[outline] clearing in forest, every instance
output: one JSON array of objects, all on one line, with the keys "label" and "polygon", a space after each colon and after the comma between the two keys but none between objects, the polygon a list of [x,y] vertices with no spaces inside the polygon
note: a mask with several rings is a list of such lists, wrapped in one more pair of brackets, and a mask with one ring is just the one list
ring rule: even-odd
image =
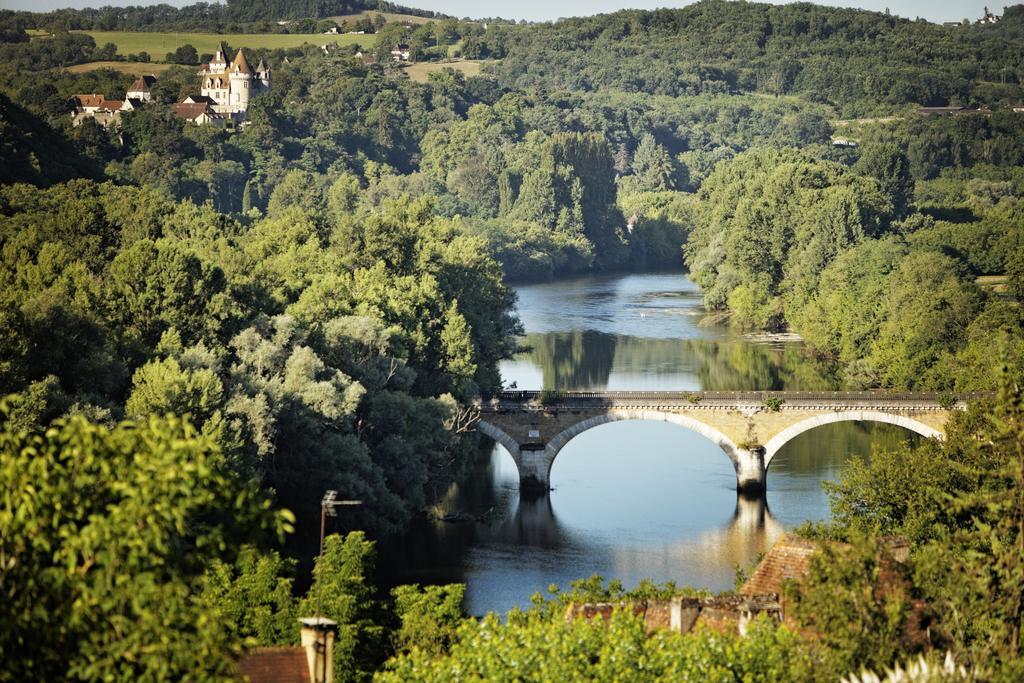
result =
[{"label": "clearing in forest", "polygon": [[167,54],[186,44],[191,44],[200,53],[213,53],[221,41],[225,42],[233,49],[243,48],[268,49],[298,47],[306,43],[321,46],[331,43],[342,45],[356,44],[368,49],[376,44],[376,35],[282,34],[223,34],[176,32],[147,32],[93,31],[81,31],[91,35],[99,47],[107,43],[116,43],[120,55],[138,54],[143,51],[149,53],[152,59],[162,61]]},{"label": "clearing in forest", "polygon": [[463,73],[467,78],[478,75],[481,70],[481,65],[485,62],[482,60],[460,60],[456,61],[434,62],[425,62],[410,64],[405,70],[410,79],[416,82],[422,83],[426,82],[430,73],[439,72],[446,68],[450,68]]}]

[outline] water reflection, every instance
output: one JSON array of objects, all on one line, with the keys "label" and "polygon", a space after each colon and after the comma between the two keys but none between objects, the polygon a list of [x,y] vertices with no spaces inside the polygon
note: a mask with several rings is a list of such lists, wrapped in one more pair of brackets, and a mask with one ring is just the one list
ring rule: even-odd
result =
[{"label": "water reflection", "polygon": [[571,540],[563,532],[554,513],[550,496],[540,493],[521,492],[515,511],[511,518],[497,526],[493,536],[520,546],[555,549],[567,547]]},{"label": "water reflection", "polygon": [[807,520],[825,519],[828,515],[828,498],[821,482],[836,480],[852,456],[865,456],[874,451],[891,451],[907,443],[917,445],[924,440],[920,435],[897,426],[883,423],[845,422],[825,425],[799,435],[784,445],[772,460],[767,475],[767,499],[773,512],[782,524],[789,527],[796,526]]},{"label": "water reflection", "polygon": [[[789,527],[828,516],[828,502],[820,482],[837,476],[850,454],[867,454],[877,447],[890,448],[915,435],[889,424],[836,423],[811,430],[790,441],[773,459],[767,480],[767,498],[736,498],[734,470],[725,454],[709,440],[680,426],[660,422],[628,421],[603,425],[577,436],[562,449],[551,471],[552,494],[538,498],[520,498],[515,464],[501,446],[473,467],[470,478],[451,490],[437,512],[470,521],[448,522],[423,520],[402,540],[381,546],[381,566],[387,582],[466,582],[468,611],[475,614],[525,604],[531,594],[555,583],[561,586],[596,573],[634,585],[644,578],[718,590],[732,588],[735,566],[748,567]],[[797,343],[754,343],[723,327],[703,326],[700,291],[680,273],[585,278],[519,288],[519,310],[527,332],[522,353],[500,367],[506,383],[523,389],[696,390],[786,389],[803,390],[834,388],[836,384]]]},{"label": "water reflection", "polygon": [[759,344],[740,339],[656,339],[580,330],[571,332],[530,333],[523,340],[524,351],[502,367],[503,376],[514,381],[520,389],[599,390],[638,389],[661,390],[830,390],[838,388],[835,379],[798,344]]}]

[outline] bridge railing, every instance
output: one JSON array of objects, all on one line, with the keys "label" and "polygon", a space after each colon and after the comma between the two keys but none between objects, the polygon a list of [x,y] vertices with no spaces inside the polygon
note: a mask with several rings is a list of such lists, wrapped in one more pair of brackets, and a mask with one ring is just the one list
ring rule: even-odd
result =
[{"label": "bridge railing", "polygon": [[881,390],[861,391],[552,391],[516,390],[482,394],[480,398],[485,402],[495,399],[505,402],[524,402],[539,401],[544,403],[580,401],[660,401],[700,403],[704,401],[753,402],[764,402],[771,399],[790,401],[890,401],[941,403],[969,402],[992,397],[994,392],[939,393],[935,392],[898,392]]}]

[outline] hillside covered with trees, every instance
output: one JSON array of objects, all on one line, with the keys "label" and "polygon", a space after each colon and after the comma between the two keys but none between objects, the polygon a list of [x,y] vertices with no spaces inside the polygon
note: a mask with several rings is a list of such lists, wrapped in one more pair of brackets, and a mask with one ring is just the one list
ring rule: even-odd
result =
[{"label": "hillside covered with trees", "polygon": [[[823,680],[948,651],[984,680],[1020,680],[1022,653],[1021,385],[1024,369],[1024,64],[1021,6],[1008,8],[999,24],[943,26],[862,10],[704,0],[679,10],[628,11],[543,24],[461,21],[419,12],[425,23],[380,25],[371,48],[226,49],[273,66],[273,88],[252,98],[244,125],[224,129],[187,123],[169,108],[198,91],[196,65],[171,65],[156,79],[150,103],[122,113],[119,126],[72,125],[69,98],[88,92],[120,98],[136,77],[115,69],[67,70],[117,53],[77,30],[267,31],[279,20],[310,20],[368,10],[414,12],[388,3],[233,1],[223,4],[0,14],[0,475],[8,490],[0,505],[0,680],[228,680],[244,647],[295,643],[295,623],[326,585],[323,613],[341,623],[335,666],[345,680],[504,679],[517,674],[510,662],[534,662],[526,680]],[[797,596],[798,627],[758,624],[747,639],[713,634],[645,636],[642,623],[624,611],[605,625],[563,622],[568,601],[626,599],[619,585],[588,581],[506,618],[471,620],[461,614],[462,586],[400,587],[388,596],[373,583],[373,541],[398,533],[450,490],[484,444],[472,427],[471,398],[503,386],[497,365],[517,350],[512,283],[587,273],[686,265],[710,313],[744,332],[795,331],[836,388],[958,391],[1003,390],[959,419],[947,442],[858,463],[832,488],[834,524],[804,533],[851,543],[850,556],[828,556]],[[881,534],[902,534],[915,542],[898,595],[870,592],[878,557],[867,550]],[[343,523],[364,533],[331,537],[310,589],[323,490],[364,501]],[[395,43],[407,44],[414,62],[479,59],[482,73],[470,77],[440,64],[419,83],[390,54]],[[936,611],[929,640],[901,641],[900,629],[921,603]],[[918,113],[919,106],[964,106],[948,116]],[[184,44],[170,55],[209,60]],[[633,596],[683,590],[642,586]]]},{"label": "hillside covered with trees", "polygon": [[0,15],[5,25],[21,29],[30,28],[58,31],[93,29],[108,31],[170,31],[233,32],[242,27],[259,28],[269,32],[272,25],[282,22],[305,19],[322,19],[334,16],[357,14],[368,11],[387,12],[426,17],[441,17],[435,13],[380,0],[301,0],[293,2],[282,0],[229,0],[225,3],[203,2],[177,7],[167,4],[116,6],[104,5],[98,8],[76,9],[68,8],[45,13],[3,11]]},{"label": "hillside covered with trees", "polygon": [[508,53],[496,71],[505,84],[587,92],[607,88],[672,96],[754,91],[773,95],[798,94],[810,100],[835,104],[844,118],[907,102],[924,105],[961,104],[991,104],[1021,100],[1021,43],[1006,38],[1011,26],[1021,24],[1021,13],[1010,7],[998,31],[985,26],[944,26],[855,9],[836,9],[801,3],[779,5],[708,0],[684,7],[650,12],[628,11],[564,21],[523,30],[509,29]]}]

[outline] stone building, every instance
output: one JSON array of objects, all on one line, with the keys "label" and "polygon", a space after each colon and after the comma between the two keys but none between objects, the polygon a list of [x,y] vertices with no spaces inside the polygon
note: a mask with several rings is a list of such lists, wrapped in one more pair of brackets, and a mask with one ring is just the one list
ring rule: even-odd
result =
[{"label": "stone building", "polygon": [[69,103],[71,108],[72,126],[78,126],[87,119],[93,119],[102,127],[119,126],[122,112],[137,110],[147,103],[152,101],[151,89],[157,80],[155,75],[150,74],[138,77],[129,87],[123,100],[107,99],[103,94],[77,94],[72,96]]},{"label": "stone building", "polygon": [[134,81],[128,89],[126,93],[126,100],[138,100],[142,102],[148,102],[152,101],[152,95],[151,88],[157,81],[155,75],[143,75]]},{"label": "stone building", "polygon": [[269,90],[271,86],[271,72],[261,59],[254,72],[248,63],[243,50],[239,49],[233,61],[229,62],[226,58],[223,43],[218,48],[212,60],[203,66],[199,73],[201,77],[201,96],[209,98],[213,110],[218,113],[231,115],[244,114],[247,110],[252,95]]}]

